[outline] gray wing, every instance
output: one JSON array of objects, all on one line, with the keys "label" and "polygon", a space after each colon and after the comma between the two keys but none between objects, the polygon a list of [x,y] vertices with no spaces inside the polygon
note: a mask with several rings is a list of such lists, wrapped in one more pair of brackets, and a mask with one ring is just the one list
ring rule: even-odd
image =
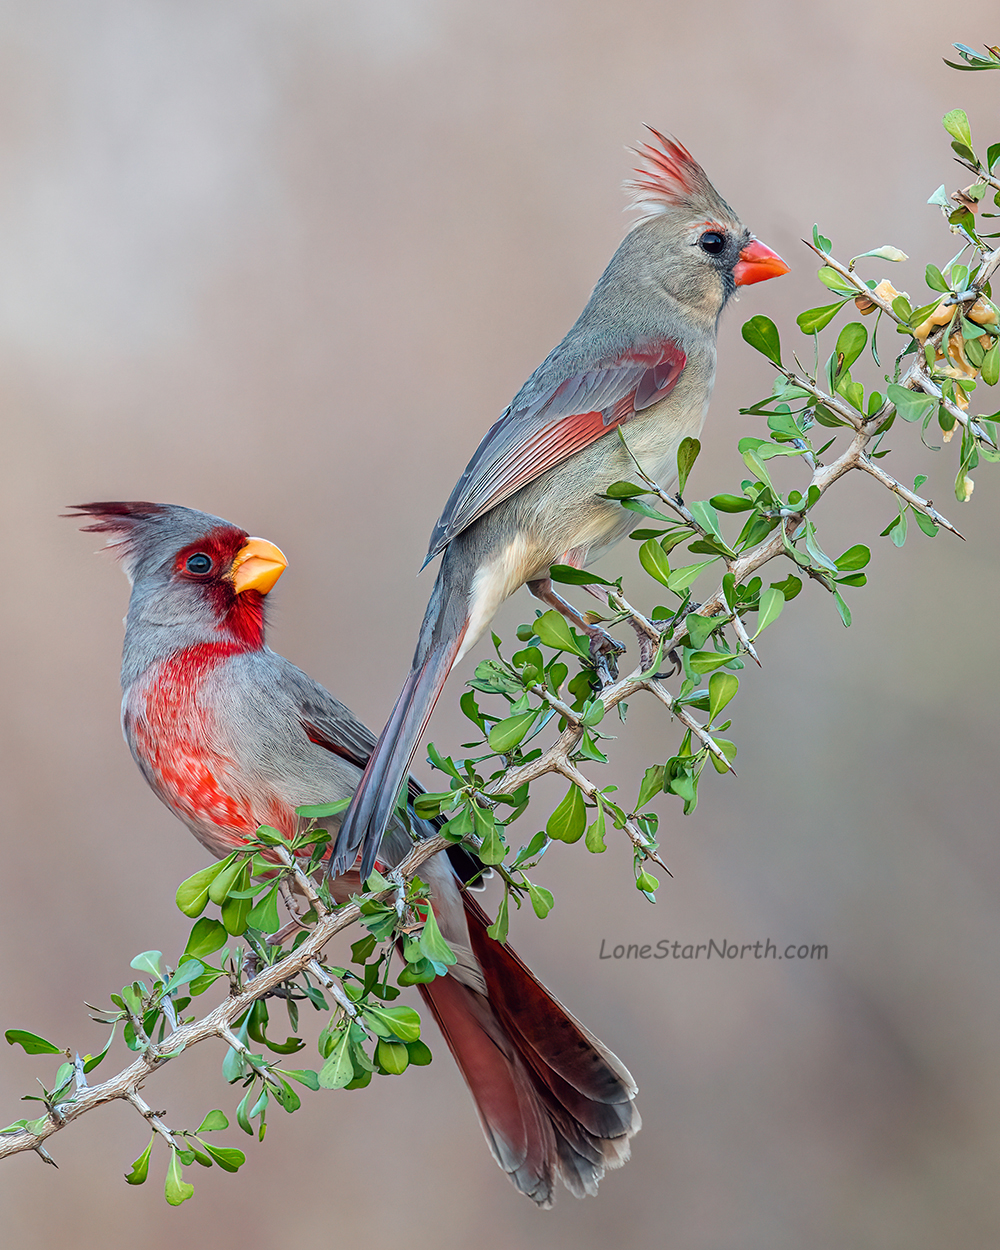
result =
[{"label": "gray wing", "polygon": [[526,384],[513,403],[488,432],[457,483],[432,534],[426,563],[447,546],[453,537],[526,484],[612,430],[638,412],[666,397],[678,382],[687,358],[675,341],[664,340],[653,345],[621,354],[615,361],[573,373],[553,385],[535,382],[544,367]]},{"label": "gray wing", "polygon": [[[376,737],[351,711],[328,691],[291,663],[273,653],[283,668],[283,683],[296,701],[301,725],[308,739],[314,744],[354,764],[360,772],[364,770],[376,742]],[[482,889],[486,878],[492,876],[473,853],[459,844],[448,848],[448,858],[462,882],[476,882],[469,888]],[[426,790],[411,774],[407,779],[410,802]],[[445,821],[438,818],[426,822],[435,828],[440,828]]]}]

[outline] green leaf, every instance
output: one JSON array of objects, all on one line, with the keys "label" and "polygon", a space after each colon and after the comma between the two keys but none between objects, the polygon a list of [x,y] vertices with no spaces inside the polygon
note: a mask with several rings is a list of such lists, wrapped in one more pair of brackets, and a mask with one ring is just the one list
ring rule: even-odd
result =
[{"label": "green leaf", "polygon": [[714,738],[715,743],[723,753],[725,760],[720,760],[713,752],[709,755],[715,770],[722,775],[730,771],[729,766],[736,757],[737,751],[735,744],[728,740],[720,738]]},{"label": "green leaf", "polygon": [[156,980],[160,981],[164,979],[160,969],[160,963],[162,956],[162,951],[147,951],[139,954],[130,961],[130,966],[138,971],[150,973]]},{"label": "green leaf", "polygon": [[845,627],[850,627],[852,619],[851,613],[847,605],[839,591],[834,591],[834,597],[837,608]]},{"label": "green leaf", "polygon": [[982,380],[988,385],[993,386],[1000,380],[1000,339],[994,339],[982,362],[981,371]]},{"label": "green leaf", "polygon": [[113,1023],[110,1037],[104,1049],[96,1055],[92,1055],[88,1054],[83,1057],[83,1068],[84,1074],[91,1072],[102,1062],[107,1055],[114,1039],[116,1027]]},{"label": "green leaf", "polygon": [[407,1049],[411,1066],[426,1066],[431,1063],[433,1057],[430,1050],[423,1041],[418,1040],[414,1042],[407,1043]]},{"label": "green leaf", "polygon": [[679,494],[683,494],[689,474],[701,450],[701,443],[697,438],[685,437],[681,442],[678,448],[677,457],[678,481],[677,488]]},{"label": "green leaf", "polygon": [[587,702],[580,716],[580,724],[589,728],[593,728],[600,724],[604,717],[605,713],[605,708],[603,702],[599,699],[595,699]]},{"label": "green leaf", "polygon": [[865,568],[870,561],[871,555],[870,549],[866,546],[858,544],[845,551],[835,562],[837,569],[844,572]]},{"label": "green leaf", "polygon": [[413,1008],[407,1006],[389,1007],[380,1007],[368,1006],[362,1009],[366,1020],[375,1032],[380,1036],[384,1036],[384,1030],[388,1030],[389,1034],[404,1043],[417,1040],[420,1035],[420,1016]]},{"label": "green leaf", "polygon": [[533,909],[538,918],[544,919],[552,908],[554,904],[554,897],[550,891],[531,882],[526,880],[526,884]]},{"label": "green leaf", "polygon": [[752,347],[763,354],[777,366],[781,368],[780,341],[778,331],[774,323],[766,316],[759,314],[750,318],[742,327],[742,335],[745,341]]},{"label": "green leaf", "polygon": [[139,1157],[133,1162],[130,1173],[125,1175],[126,1184],[134,1185],[141,1185],[147,1180],[151,1153],[156,1135],[154,1131],[148,1145]]},{"label": "green leaf", "polygon": [[950,135],[968,148],[972,148],[971,129],[967,115],[963,109],[957,108],[946,113],[942,119],[942,125]]},{"label": "green leaf", "polygon": [[588,826],[585,843],[586,849],[592,853],[602,853],[607,849],[605,841],[606,825],[603,803],[598,798],[597,809],[597,815],[595,821]]},{"label": "green leaf", "polygon": [[820,332],[829,324],[844,306],[847,301],[846,299],[825,306],[821,306],[804,311],[797,316],[796,322],[802,332],[808,335]]},{"label": "green leaf", "polygon": [[838,271],[828,266],[822,266],[817,273],[818,279],[830,289],[852,297],[859,294],[848,280],[843,277]]},{"label": "green leaf", "polygon": [[[245,931],[253,904],[252,898],[240,896],[248,891],[251,883],[249,861],[245,861],[238,866],[239,870],[226,896],[221,903],[221,921],[232,936],[239,936]],[[209,888],[210,897],[218,883],[218,879]]]},{"label": "green leaf", "polygon": [[163,987],[163,994],[169,994],[180,986],[188,984],[204,974],[205,966],[200,960],[186,959],[180,965]]},{"label": "green leaf", "polygon": [[735,656],[727,652],[718,652],[711,650],[692,651],[687,658],[691,671],[699,674],[712,671],[734,660]]},{"label": "green leaf", "polygon": [[925,271],[925,280],[926,284],[929,288],[942,293],[947,293],[950,289],[949,285],[940,270],[934,264],[927,264]]},{"label": "green leaf", "polygon": [[658,887],[658,879],[650,873],[644,871],[640,873],[636,881],[636,888],[647,895],[653,894]]},{"label": "green leaf", "polygon": [[487,928],[488,935],[494,940],[502,944],[507,940],[509,920],[508,905],[508,893],[506,889],[499,907],[496,920]]},{"label": "green leaf", "polygon": [[236,1148],[221,1147],[202,1142],[204,1148],[214,1161],[226,1172],[235,1173],[246,1160],[245,1153]]},{"label": "green leaf", "polygon": [[[796,424],[794,419],[788,411],[778,411],[768,415],[767,424],[772,433],[780,436],[786,440],[793,439],[801,439],[803,433]],[[761,454],[765,451],[766,445],[758,449]]]},{"label": "green leaf", "polygon": [[709,560],[675,568],[670,574],[668,581],[668,588],[675,593],[682,594],[697,578],[703,570],[713,564],[716,560]]},{"label": "green leaf", "polygon": [[[841,374],[848,370],[862,354],[867,343],[868,335],[865,326],[858,322],[852,322],[845,326],[839,334],[835,350],[838,357],[838,367],[837,372]],[[839,360],[842,355],[843,361]]]},{"label": "green leaf", "polygon": [[247,923],[254,928],[266,934],[273,934],[281,927],[277,907],[278,884],[275,884],[257,903],[250,911],[247,917]]},{"label": "green leaf", "polygon": [[[245,1065],[245,1060],[242,1052],[231,1046],[227,1050],[222,1066],[222,1073],[224,1078],[228,1083],[232,1084],[244,1077]],[[249,1012],[242,1024],[236,1031],[236,1036],[245,1047],[248,1039],[249,1017]]]},{"label": "green leaf", "polygon": [[247,866],[247,861],[235,852],[227,861],[223,861],[222,870],[217,874],[208,887],[208,896],[211,901],[221,906],[227,899],[231,891],[245,889],[249,884],[249,873],[244,871]]},{"label": "green leaf", "polygon": [[605,492],[606,497],[616,499],[627,498],[649,493],[649,489],[627,481],[619,480],[608,486]]},{"label": "green leaf", "polygon": [[432,907],[428,902],[426,908],[426,916],[424,926],[417,940],[419,948],[427,958],[439,964],[452,965],[457,962],[457,957],[442,935]]},{"label": "green leaf", "polygon": [[830,253],[832,246],[831,241],[820,234],[818,225],[814,224],[813,233],[813,241],[818,249],[828,254]]},{"label": "green leaf", "polygon": [[779,589],[771,587],[761,593],[758,612],[758,626],[753,638],[757,637],[763,630],[779,616],[785,604],[784,593]]},{"label": "green leaf", "polygon": [[[709,705],[710,721],[714,720],[719,713],[723,710],[737,693],[739,686],[738,678],[734,674],[723,672],[714,672],[709,681]],[[782,595],[779,590],[777,594]]]},{"label": "green leaf", "polygon": [[181,883],[176,892],[176,906],[186,915],[191,918],[199,916],[207,904],[209,887],[223,870],[234,861],[235,853],[226,859],[199,871]]},{"label": "green leaf", "polygon": [[64,1053],[63,1049],[35,1034],[25,1030],[10,1029],[5,1032],[5,1038],[10,1045],[18,1044],[29,1054],[55,1054]]},{"label": "green leaf", "polygon": [[[735,556],[726,543],[721,531],[719,517],[710,502],[702,501],[694,501],[690,506],[689,510],[697,524],[716,539],[721,547],[731,556]],[[801,433],[796,429],[797,436]]]},{"label": "green leaf", "polygon": [[498,722],[491,729],[488,736],[488,744],[493,751],[503,754],[509,752],[522,741],[538,717],[540,709],[534,708]]},{"label": "green leaf", "polygon": [[206,917],[200,917],[192,928],[182,958],[182,962],[186,958],[200,959],[213,953],[225,945],[228,936],[224,927],[219,921]]},{"label": "green leaf", "polygon": [[931,518],[922,513],[918,509],[913,509],[913,516],[918,526],[924,533],[930,537],[935,537],[938,531],[938,526]]},{"label": "green leaf", "polygon": [[511,867],[516,868],[541,855],[548,846],[548,840],[544,831],[538,831],[525,846],[520,849],[512,863]]},{"label": "green leaf", "polygon": [[709,636],[724,623],[724,619],[719,617],[706,617],[694,612],[687,614],[684,624],[690,638],[692,647],[696,649],[703,648]]},{"label": "green leaf", "polygon": [[709,502],[719,511],[730,513],[737,513],[754,509],[754,501],[744,496],[737,496],[726,494],[712,496]]},{"label": "green leaf", "polygon": [[670,523],[669,518],[663,513],[651,507],[642,501],[637,499],[624,499],[619,501],[622,507],[639,515],[647,517],[655,520],[666,525]]},{"label": "green leaf", "polygon": [[935,401],[922,392],[915,392],[896,383],[889,383],[887,387],[887,394],[889,401],[893,403],[899,416],[908,423],[922,420],[932,408]]},{"label": "green leaf", "polygon": [[584,585],[597,584],[609,586],[615,585],[600,576],[583,569],[579,569],[569,565],[553,564],[549,571],[551,580],[566,584]]},{"label": "green leaf", "polygon": [[868,251],[862,253],[852,259],[852,263],[863,258],[870,257],[882,259],[896,263],[909,259],[906,253],[891,245],[884,245],[875,249]]},{"label": "green leaf", "polygon": [[667,556],[656,539],[648,539],[639,549],[639,560],[646,572],[652,577],[663,585],[667,586],[671,570]]},{"label": "green leaf", "polygon": [[208,1113],[197,1130],[197,1133],[212,1131],[222,1131],[229,1127],[229,1120],[221,1110],[215,1109]]},{"label": "green leaf", "polygon": [[635,807],[635,811],[639,811],[643,807],[654,797],[662,791],[665,773],[664,765],[653,765],[646,769],[643,777]]},{"label": "green leaf", "polygon": [[285,1077],[293,1079],[314,1091],[320,1088],[318,1078],[318,1074],[312,1070],[299,1070],[279,1069]]},{"label": "green leaf", "polygon": [[315,805],[302,805],[295,809],[297,814],[307,819],[322,819],[336,815],[346,810],[351,801],[351,797],[327,803]]},{"label": "green leaf", "polygon": [[178,1206],[193,1196],[194,1188],[191,1184],[183,1181],[177,1148],[171,1148],[171,1156],[165,1186],[165,1195],[167,1203],[173,1206]]},{"label": "green leaf", "polygon": [[404,1044],[380,1039],[376,1048],[376,1061],[382,1069],[389,1074],[398,1075],[402,1074],[409,1065],[409,1056],[407,1048]]},{"label": "green leaf", "polygon": [[342,1030],[318,1076],[319,1085],[323,1088],[332,1089],[342,1088],[354,1079],[354,1068],[350,1053],[350,1037],[348,1028],[343,1023]]},{"label": "green leaf", "polygon": [[573,637],[566,619],[557,610],[548,610],[532,624],[535,634],[543,644],[559,650],[567,651],[589,659],[588,653],[580,648]]},{"label": "green leaf", "polygon": [[550,839],[571,843],[578,841],[585,831],[586,823],[586,811],[582,792],[576,786],[571,784],[567,794],[549,817],[546,826],[546,833]]},{"label": "green leaf", "polygon": [[472,811],[476,833],[482,840],[478,853],[481,862],[488,865],[495,865],[502,862],[506,854],[506,848],[497,828],[492,810],[474,805]]},{"label": "green leaf", "polygon": [[780,583],[771,583],[772,587],[781,590],[787,603],[798,595],[802,588],[802,580],[793,575],[790,575]]}]

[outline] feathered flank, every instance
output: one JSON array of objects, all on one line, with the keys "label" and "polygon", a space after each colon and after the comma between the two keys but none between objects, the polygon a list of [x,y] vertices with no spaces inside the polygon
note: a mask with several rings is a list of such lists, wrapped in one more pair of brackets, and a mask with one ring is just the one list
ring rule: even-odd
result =
[{"label": "feathered flank", "polygon": [[644,143],[631,151],[643,162],[635,171],[639,178],[625,181],[624,188],[631,198],[630,207],[642,212],[637,224],[663,213],[670,207],[705,210],[708,215],[735,219],[733,212],[712,185],[704,171],[683,145],[674,139],[666,137],[652,127],[646,126],[657,143]]}]

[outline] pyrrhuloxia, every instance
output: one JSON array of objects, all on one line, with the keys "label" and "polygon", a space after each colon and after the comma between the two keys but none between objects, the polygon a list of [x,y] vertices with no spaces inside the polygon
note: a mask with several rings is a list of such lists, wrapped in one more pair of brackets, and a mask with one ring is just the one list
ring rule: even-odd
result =
[{"label": "pyrrhuloxia", "polygon": [[552,590],[547,570],[556,561],[582,567],[600,556],[632,527],[631,514],[601,496],[612,482],[631,476],[631,459],[613,431],[620,427],[642,467],[667,490],[676,480],[676,454],[683,438],[701,433],[715,377],[717,322],[735,288],[781,275],[789,269],[776,254],[753,237],[682,145],[652,130],[657,145],[642,145],[639,179],[628,184],[641,215],[616,252],[575,325],[528,380],[484,439],[457,483],[432,534],[427,560],[445,552],[424,618],[409,676],[376,746],[341,828],[330,866],[333,872],[348,871],[361,847],[363,880],[370,869],[412,757],[451,667],[481,637],[501,602],[522,585],[593,634],[581,617]]},{"label": "pyrrhuloxia", "polygon": [[[335,697],[265,645],[264,598],[286,566],[279,549],[214,516],[173,505],[110,502],[79,505],[76,512],[93,520],[84,529],[108,534],[132,584],[123,650],[123,730],[133,756],[153,790],[215,856],[224,857],[266,823],[290,835],[299,827],[295,807],[350,796],[374,745],[374,736]],[[557,1178],[576,1196],[594,1193],[606,1167],[619,1167],[630,1155],[630,1138],[640,1127],[633,1079],[617,1058],[556,1001],[510,949],[487,936],[488,917],[461,885],[447,857],[438,854],[421,867],[421,876],[431,886],[437,923],[459,960],[444,976],[419,987],[469,1085],[490,1150],[517,1187],[544,1208],[551,1205]],[[412,842],[396,816],[392,818],[380,857],[383,866],[400,862]],[[335,882],[339,898],[359,887],[353,875]],[[431,835],[433,825],[413,820],[421,836]]]}]

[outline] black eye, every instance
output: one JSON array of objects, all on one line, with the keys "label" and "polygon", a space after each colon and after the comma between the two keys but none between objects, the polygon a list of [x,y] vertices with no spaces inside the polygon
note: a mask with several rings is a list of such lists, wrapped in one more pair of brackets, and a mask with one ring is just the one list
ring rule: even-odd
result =
[{"label": "black eye", "polygon": [[717,255],[723,250],[725,243],[725,239],[723,235],[716,231],[707,231],[700,236],[699,243],[702,249],[707,253],[713,255]]},{"label": "black eye", "polygon": [[213,562],[210,556],[204,553],[195,553],[187,558],[185,567],[191,574],[202,575],[207,573],[213,568]]}]

